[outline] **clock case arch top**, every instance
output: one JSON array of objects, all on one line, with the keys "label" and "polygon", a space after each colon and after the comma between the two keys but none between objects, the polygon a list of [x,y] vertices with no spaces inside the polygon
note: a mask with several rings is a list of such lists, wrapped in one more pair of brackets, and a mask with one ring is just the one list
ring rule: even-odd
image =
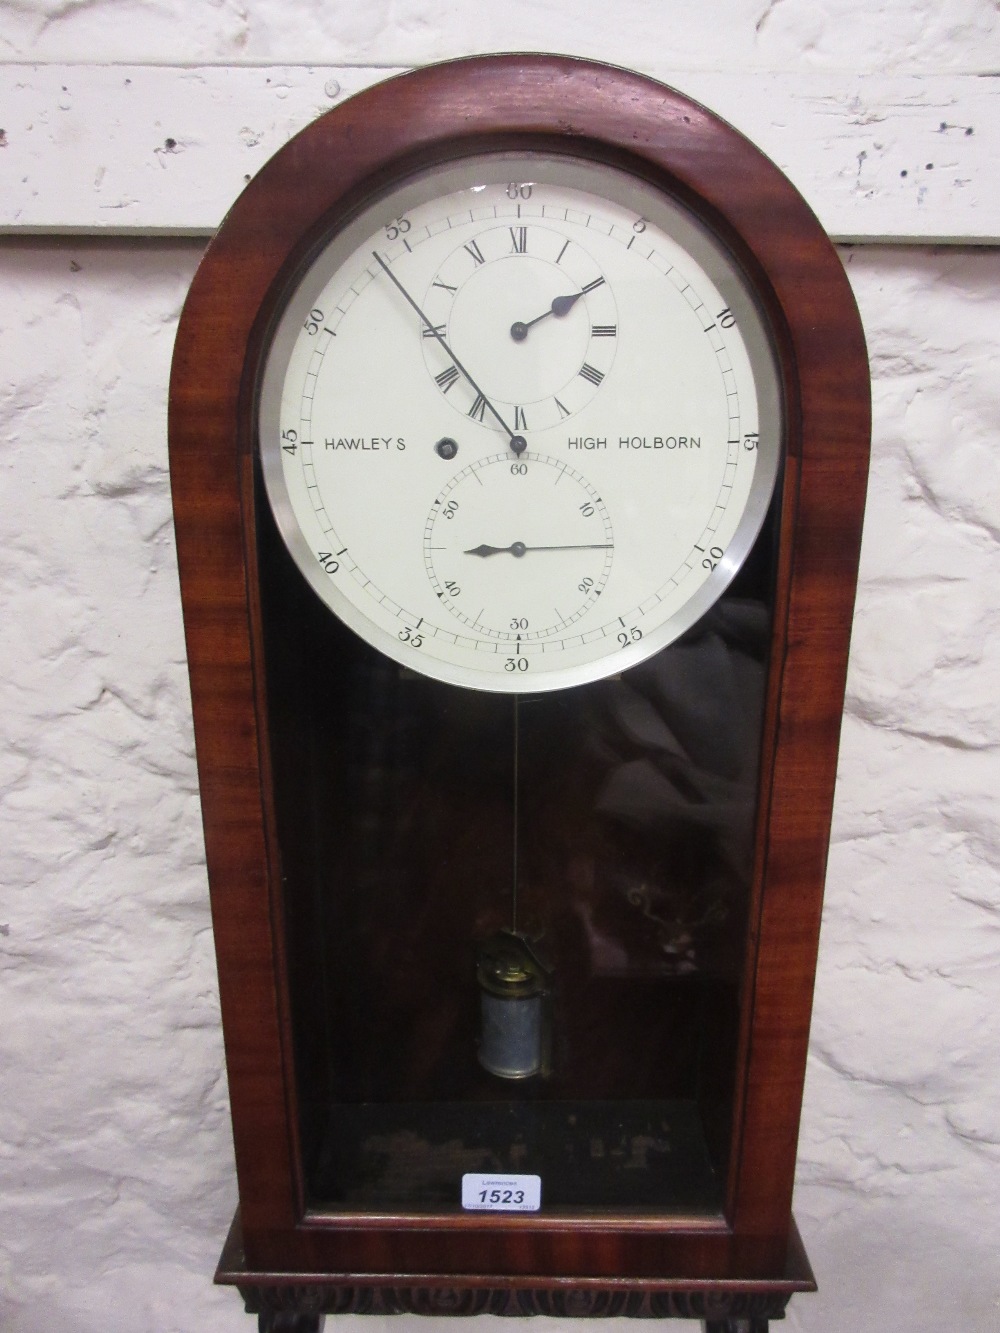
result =
[{"label": "clock case arch top", "polygon": [[[231,1282],[250,1272],[289,1282],[309,1273],[337,1287],[400,1285],[460,1288],[600,1286],[650,1291],[808,1287],[808,1268],[790,1278],[791,1194],[866,478],[869,429],[868,370],[861,324],[840,261],[809,209],[779,170],[735,130],[678,92],[623,70],[560,56],[483,57],[429,67],[357,95],[301,132],[263,168],[230,211],[197,272],[178,330],[170,390],[171,476],[239,1185],[243,1255],[220,1275]],[[329,233],[390,183],[422,167],[473,152],[535,149],[606,161],[665,188],[726,244],[756,294],[780,366],[786,429],[778,511],[773,621],[765,694],[752,890],[742,971],[735,1095],[723,1207],[717,1216],[591,1214],[572,1217],[308,1211],[302,1163],[269,729],[272,722],[265,680],[254,412],[267,339],[287,293]]]}]

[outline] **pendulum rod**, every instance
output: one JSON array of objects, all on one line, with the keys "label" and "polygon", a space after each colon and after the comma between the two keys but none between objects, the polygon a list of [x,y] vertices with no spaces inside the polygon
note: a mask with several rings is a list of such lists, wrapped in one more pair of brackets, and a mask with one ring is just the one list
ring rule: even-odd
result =
[{"label": "pendulum rod", "polygon": [[476,972],[480,1003],[480,1028],[477,1055],[480,1065],[498,1078],[516,1080],[548,1076],[551,1071],[551,1015],[552,969],[538,956],[533,943],[518,931],[520,789],[520,696],[512,695],[512,788],[510,914],[510,929],[501,929],[479,944]]},{"label": "pendulum rod", "polygon": [[519,696],[516,692],[513,696],[513,806],[512,829],[512,869],[511,892],[511,932],[517,933],[519,860]]}]

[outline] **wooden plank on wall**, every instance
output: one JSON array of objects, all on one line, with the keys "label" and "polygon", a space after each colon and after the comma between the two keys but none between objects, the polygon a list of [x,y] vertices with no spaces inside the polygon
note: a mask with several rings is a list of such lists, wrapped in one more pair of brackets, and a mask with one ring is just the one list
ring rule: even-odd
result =
[{"label": "wooden plank on wall", "polygon": [[[398,71],[371,67],[231,66],[9,65],[0,67],[2,134],[0,141],[0,233],[211,234],[249,177],[297,130],[347,96]],[[911,76],[698,73],[651,71],[730,120],[774,159],[798,186],[832,236],[839,241],[989,244],[1000,242],[1000,191],[994,164],[1000,161],[1000,80],[971,75]]]}]

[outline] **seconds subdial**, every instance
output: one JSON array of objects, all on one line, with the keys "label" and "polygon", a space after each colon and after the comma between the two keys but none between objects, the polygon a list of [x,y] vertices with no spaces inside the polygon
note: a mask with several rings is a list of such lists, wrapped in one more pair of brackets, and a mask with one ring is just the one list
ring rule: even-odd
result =
[{"label": "seconds subdial", "polygon": [[435,500],[428,515],[424,536],[424,564],[435,594],[455,619],[500,647],[540,645],[578,620],[604,592],[613,565],[614,537],[610,516],[599,493],[578,471],[549,456],[527,455],[513,463],[509,451],[478,460],[455,475]]}]

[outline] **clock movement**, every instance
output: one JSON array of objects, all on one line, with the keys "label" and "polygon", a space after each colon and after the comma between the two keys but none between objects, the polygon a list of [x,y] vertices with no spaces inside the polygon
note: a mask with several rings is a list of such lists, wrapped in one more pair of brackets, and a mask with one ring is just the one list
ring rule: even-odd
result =
[{"label": "clock movement", "polygon": [[171,387],[171,469],[240,1199],[216,1280],[237,1285],[263,1329],[315,1329],[331,1313],[630,1315],[705,1319],[708,1329],[759,1330],[813,1280],[791,1217],[791,1190],[866,470],[869,378],[858,314],[836,253],[792,185],[747,140],[694,102],[637,74],[564,57],[503,55],[437,65],[384,83],[325,115],[278,152],[233,206],[198,270],[178,331]]}]

